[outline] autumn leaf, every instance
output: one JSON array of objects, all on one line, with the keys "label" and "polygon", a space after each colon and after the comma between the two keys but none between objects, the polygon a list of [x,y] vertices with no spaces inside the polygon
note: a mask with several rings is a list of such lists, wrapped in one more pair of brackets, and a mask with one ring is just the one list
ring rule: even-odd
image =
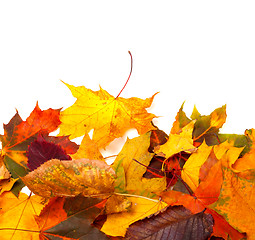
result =
[{"label": "autumn leaf", "polygon": [[27,239],[39,239],[39,234],[40,230],[34,217],[34,216],[39,214],[43,207],[41,203],[42,199],[38,196],[28,196],[24,193],[20,193],[19,197],[14,196],[11,192],[4,192],[0,197],[0,207],[1,205],[0,214],[0,232],[2,240],[10,240],[10,239],[14,240]]},{"label": "autumn leaf", "polygon": [[182,170],[181,175],[182,179],[188,184],[192,191],[195,191],[199,184],[199,172],[201,167],[205,162],[208,158],[211,152],[212,148],[213,147],[208,147],[206,143],[204,141],[203,143],[197,150],[197,151],[192,154],[185,163]]},{"label": "autumn leaf", "polygon": [[233,143],[230,143],[227,141],[215,146],[214,147],[214,151],[215,155],[221,162],[222,166],[226,167],[234,171],[235,171],[233,167],[233,166],[239,157],[244,148],[238,148],[233,146]]},{"label": "autumn leaf", "polygon": [[120,97],[115,98],[100,87],[100,91],[93,91],[84,87],[85,86],[75,87],[66,83],[65,84],[70,90],[75,98],[77,98],[76,102],[70,107],[61,112],[61,116],[60,135],[70,135],[71,139],[82,136],[87,133],[88,133],[93,129],[93,139],[99,148],[104,147],[116,138],[122,137],[127,130],[131,128],[136,128],[139,134],[143,134],[150,130],[155,129],[151,123],[151,122],[155,115],[147,112],[146,109],[151,106],[155,94],[150,98],[143,100],[139,98],[131,98],[127,99]]},{"label": "autumn leaf", "polygon": [[57,159],[53,159],[46,162],[39,167],[22,178],[22,180],[28,187],[31,191],[40,196],[47,198],[55,196],[75,196],[82,194],[85,196],[94,196],[107,197],[114,192],[114,188],[115,174],[114,170],[108,165],[104,162],[99,160],[79,159],[70,161],[62,161]]},{"label": "autumn leaf", "polygon": [[11,191],[14,185],[17,181],[19,179],[10,178],[9,179],[5,179],[0,181],[0,196],[3,192],[10,191]]},{"label": "autumn leaf", "polygon": [[226,105],[224,105],[220,108],[218,108],[213,111],[210,115],[206,116],[201,116],[197,114],[192,114],[197,117],[196,122],[194,128],[193,137],[194,141],[200,142],[201,143],[205,140],[208,145],[214,145],[218,143],[217,135],[220,128],[222,127],[226,120],[227,115],[226,114]]},{"label": "autumn leaf", "polygon": [[252,144],[250,139],[247,135],[235,134],[226,134],[220,133],[218,134],[219,142],[221,143],[226,142],[226,141],[230,143],[235,147],[240,148],[244,148],[242,152],[241,151],[241,155],[243,155],[248,152],[250,151],[251,147]]},{"label": "autumn leaf", "polygon": [[236,171],[241,172],[248,171],[254,169],[255,169],[255,163],[254,159],[255,153],[255,129],[252,129],[248,130],[250,131],[246,130],[246,136],[247,136],[251,139],[252,143],[252,145],[250,151],[243,155],[244,156],[240,158],[235,161],[233,165],[233,169]]},{"label": "autumn leaf", "polygon": [[151,132],[150,141],[150,145],[148,149],[149,152],[154,152],[154,148],[158,146],[166,143],[168,139],[168,135],[163,131],[157,128],[156,130],[152,130]]},{"label": "autumn leaf", "polygon": [[131,225],[128,229],[126,235],[126,239],[134,240],[147,239],[156,239],[160,240],[167,239],[177,240],[190,239],[203,240],[207,239],[213,231],[213,219],[211,215],[203,212],[193,214],[187,209],[182,206],[175,206],[173,207],[169,207],[150,216],[142,220],[136,222]]},{"label": "autumn leaf", "polygon": [[229,169],[223,166],[223,175],[224,179],[223,182],[222,187],[218,201],[210,205],[210,207],[223,216],[229,223],[231,225],[241,232],[246,232],[248,236],[248,239],[255,239],[255,231],[254,227],[255,213],[255,196],[254,194],[255,190],[255,186],[254,181],[245,179],[240,177],[235,173]]},{"label": "autumn leaf", "polygon": [[180,151],[192,152],[196,149],[193,144],[192,134],[194,125],[194,121],[192,121],[182,129],[181,133],[177,134],[170,134],[168,139],[166,143],[162,145],[159,146],[155,151],[156,154],[163,157],[168,158],[172,156],[177,153],[182,152]]},{"label": "autumn leaf", "polygon": [[54,197],[50,199],[45,204],[43,208],[39,214],[35,216],[35,219],[38,225],[39,229],[41,229],[41,230],[50,228],[60,223],[67,218],[67,213],[63,208],[66,198],[58,197]]},{"label": "autumn leaf", "polygon": [[56,198],[52,201],[44,208],[42,213],[37,217],[37,221],[41,227],[41,236],[47,237],[47,239],[61,239],[65,240],[70,239],[109,239],[106,235],[94,226],[93,227],[93,222],[102,211],[106,201],[99,198],[87,198],[82,196],[78,196],[73,198]]},{"label": "autumn leaf", "polygon": [[105,207],[105,214],[110,214],[124,212],[129,211],[132,204],[133,203],[129,201],[128,198],[123,195],[116,195],[116,193],[112,195],[107,199],[107,201]]},{"label": "autumn leaf", "polygon": [[65,240],[70,239],[107,239],[109,238],[93,225],[93,222],[102,211],[105,201],[97,198],[87,198],[80,196],[73,198],[52,198],[45,206],[40,203],[42,199],[36,195],[31,197],[21,193],[18,199],[11,193],[4,193],[4,198],[0,198],[0,203],[1,207],[0,214],[0,227],[1,239],[5,240],[10,239],[16,240],[23,239],[51,239],[56,238]]},{"label": "autumn leaf", "polygon": [[196,146],[200,145],[204,140],[205,140],[208,145],[215,145],[219,143],[218,134],[220,128],[222,127],[226,120],[226,105],[225,105],[220,108],[215,109],[210,115],[206,116],[200,114],[197,109],[195,105],[193,111],[191,118],[188,118],[183,110],[183,107],[184,103],[183,103],[178,113],[177,114],[176,119],[171,130],[172,135],[173,134],[180,133],[182,128],[189,124],[192,120],[196,121],[194,126],[193,137],[194,142],[196,142]]},{"label": "autumn leaf", "polygon": [[115,184],[115,190],[118,192],[127,192],[134,193],[151,197],[155,196],[155,194],[151,194],[152,192],[157,191],[164,190],[166,186],[166,179],[164,178],[156,179],[158,178],[151,179],[147,179],[142,176],[146,171],[146,166],[148,166],[154,154],[147,151],[150,145],[150,141],[151,131],[138,137],[131,139],[127,139],[127,140],[121,151],[118,155],[113,165],[112,166],[116,173],[117,177]]},{"label": "autumn leaf", "polygon": [[184,103],[183,103],[177,114],[175,118],[175,122],[174,122],[171,130],[171,134],[179,134],[181,131],[181,129],[191,122],[191,121],[192,120],[187,117],[185,112],[183,111]]},{"label": "autumn leaf", "polygon": [[4,164],[2,160],[0,160],[0,181],[8,179],[11,177],[10,173]]},{"label": "autumn leaf", "polygon": [[126,211],[119,213],[107,215],[107,219],[102,228],[101,227],[101,231],[108,235],[113,236],[125,236],[126,231],[130,224],[137,221],[158,211],[166,207],[166,204],[157,200],[145,198],[145,197],[134,196],[132,197],[127,197],[127,198],[132,204],[129,210],[130,211]]},{"label": "autumn leaf", "polygon": [[67,155],[63,148],[61,146],[51,142],[46,141],[40,134],[37,139],[30,144],[28,150],[27,154],[28,158],[28,162],[27,164],[28,168],[32,171],[39,167],[42,164],[47,161],[51,159],[67,160],[71,160],[71,156]]},{"label": "autumn leaf", "polygon": [[104,158],[101,153],[98,146],[95,142],[94,140],[90,139],[89,135],[87,134],[85,134],[79,147],[78,151],[74,154],[71,155],[72,159],[78,159],[85,158],[99,160],[103,160],[104,162]]},{"label": "autumn leaf", "polygon": [[42,111],[36,103],[36,106],[27,119],[23,121],[17,112],[7,125],[4,125],[4,135],[0,135],[0,139],[2,143],[2,147],[1,155],[6,166],[11,173],[13,178],[22,177],[28,173],[26,152],[31,142],[35,140],[40,132],[49,133],[57,129],[60,123],[59,116],[61,110],[56,110],[50,109]]},{"label": "autumn leaf", "polygon": [[[210,204],[215,203],[218,199],[220,194],[221,188],[223,181],[222,172],[221,170],[222,166],[220,161],[215,162],[214,159],[209,157],[204,164],[206,164],[211,168],[207,175],[201,182],[195,191],[193,195],[186,194],[179,192],[175,191],[171,191],[163,192],[158,195],[166,202],[170,205],[183,205],[188,209],[194,214],[204,211],[211,214],[213,216],[215,224],[213,230],[213,235],[219,237],[226,239],[229,235],[233,240],[241,239],[245,236],[239,232],[234,228],[219,214],[210,208]],[[213,160],[214,164],[208,165],[207,160],[208,161],[212,162]]]}]

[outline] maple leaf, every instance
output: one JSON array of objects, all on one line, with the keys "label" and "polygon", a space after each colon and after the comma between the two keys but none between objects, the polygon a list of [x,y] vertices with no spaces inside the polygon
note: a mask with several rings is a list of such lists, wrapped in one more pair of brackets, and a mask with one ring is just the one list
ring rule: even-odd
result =
[{"label": "maple leaf", "polygon": [[210,236],[213,231],[213,219],[211,215],[203,212],[193,214],[187,209],[182,206],[175,206],[173,207],[169,207],[158,212],[142,220],[140,220],[132,224],[128,229],[126,235],[126,239],[134,240],[145,239],[156,239],[160,240],[167,239],[178,240],[187,239],[205,240]]},{"label": "maple leaf", "polygon": [[102,211],[106,201],[99,198],[87,198],[82,196],[78,196],[73,198],[55,198],[50,201],[45,207],[41,213],[36,219],[41,229],[41,236],[51,239],[55,238],[65,240],[70,239],[109,239],[106,235],[94,226],[93,227],[93,222]]},{"label": "maple leaf", "polygon": [[96,144],[94,140],[90,139],[89,135],[86,133],[83,138],[78,150],[76,153],[71,155],[72,159],[78,159],[85,158],[90,159],[103,160],[104,162],[104,158],[99,150],[99,148],[97,144]]},{"label": "maple leaf", "polygon": [[254,180],[248,180],[239,176],[231,170],[229,168],[223,167],[223,175],[224,179],[222,187],[218,201],[217,201],[209,206],[216,211],[226,219],[231,225],[237,229],[242,232],[246,232],[249,239],[255,239],[255,230],[253,226],[254,221],[255,217],[255,197],[254,193],[255,191],[255,187]]},{"label": "maple leaf", "polygon": [[186,114],[183,110],[184,102],[181,106],[181,107],[178,112],[175,118],[175,122],[174,122],[170,133],[173,134],[177,134],[181,132],[181,129],[191,122],[191,118],[190,120],[186,115]]},{"label": "maple leaf", "polygon": [[[229,237],[233,240],[235,240],[244,239],[245,235],[241,233],[231,226],[223,217],[213,210],[209,208],[207,208],[205,204],[209,199],[208,203],[209,202],[213,201],[210,199],[209,195],[212,196],[210,193],[206,198],[206,193],[202,194],[204,195],[200,197],[193,196],[179,192],[175,191],[167,191],[169,192],[162,193],[162,197],[168,204],[172,206],[176,205],[177,206],[182,205],[186,208],[190,210],[193,214],[196,214],[202,211],[203,211],[212,215],[214,220],[213,232],[212,236],[220,237],[224,239],[230,239],[227,237]],[[214,201],[217,198],[213,197]]]},{"label": "maple leaf", "polygon": [[196,152],[193,153],[188,159],[185,163],[182,170],[181,175],[182,179],[188,184],[192,191],[195,191],[199,184],[199,172],[201,167],[208,158],[211,152],[212,148],[213,147],[208,147],[206,143],[204,141],[203,144],[199,146],[199,147]]},{"label": "maple leaf", "polygon": [[166,158],[168,158],[172,156],[177,153],[182,152],[180,151],[192,152],[196,149],[193,144],[192,134],[194,125],[194,121],[192,121],[182,129],[182,132],[178,134],[170,134],[168,139],[166,143],[157,147],[153,150],[157,155],[162,156]]},{"label": "maple leaf", "polygon": [[109,239],[108,237],[94,226],[93,227],[93,222],[95,219],[102,211],[105,201],[97,198],[87,198],[80,196],[73,198],[52,198],[45,206],[40,203],[42,199],[36,195],[31,197],[21,192],[19,198],[17,198],[10,192],[8,193],[4,193],[0,200],[1,207],[0,214],[1,218],[0,223],[1,239],[5,240],[10,239],[14,240],[25,239],[51,239],[56,238],[65,240],[70,239]]},{"label": "maple leaf", "polygon": [[38,215],[43,208],[43,204],[41,204],[41,198],[38,196],[28,196],[24,193],[20,193],[18,198],[10,192],[6,192],[1,195],[0,200],[0,207],[1,205],[0,214],[0,232],[2,240],[8,240],[13,239],[11,240],[28,239],[39,239],[39,234],[40,230],[35,220],[34,215]]},{"label": "maple leaf", "polygon": [[[224,105],[220,108],[218,108],[213,111],[210,115],[206,116],[201,116],[201,115],[197,113],[193,113],[192,115],[197,118],[196,121],[194,128],[193,137],[194,141],[200,142],[201,143],[205,140],[208,145],[214,145],[218,143],[217,134],[220,128],[222,127],[226,120],[227,115],[226,114],[226,105]],[[196,108],[195,111],[197,111]]]},{"label": "maple leaf", "polygon": [[122,137],[127,130],[131,128],[136,128],[139,134],[143,134],[154,128],[151,122],[155,115],[147,112],[145,109],[151,106],[155,94],[150,98],[144,100],[137,98],[131,98],[127,99],[120,97],[115,98],[100,87],[100,91],[93,91],[84,87],[84,86],[77,87],[64,83],[71,91],[74,97],[77,98],[76,102],[70,107],[61,112],[61,116],[60,135],[70,135],[71,139],[81,136],[93,129],[93,139],[99,147],[104,147],[116,138]]},{"label": "maple leaf", "polygon": [[49,133],[57,129],[60,123],[59,116],[60,110],[49,109],[42,111],[39,107],[37,102],[36,106],[27,119],[23,121],[17,112],[7,125],[4,125],[4,135],[0,135],[0,139],[2,142],[2,147],[1,155],[6,166],[11,173],[14,178],[26,175],[28,173],[26,152],[31,142],[35,140],[40,132],[44,132]]},{"label": "maple leaf", "polygon": [[22,177],[22,181],[27,185],[30,190],[36,194],[47,198],[55,196],[75,196],[82,194],[85,196],[95,196],[108,197],[114,190],[115,173],[113,169],[103,161],[98,160],[80,159],[68,161],[62,161],[57,159],[53,159],[46,162],[36,169],[28,174],[24,177]]},{"label": "maple leaf", "polygon": [[170,205],[182,205],[189,209],[194,214],[205,210],[205,212],[210,213],[213,217],[215,222],[213,234],[215,236],[222,237],[226,239],[228,235],[233,239],[240,239],[245,236],[239,232],[230,225],[223,217],[213,210],[210,206],[218,200],[223,182],[222,172],[221,170],[222,166],[221,162],[213,157],[212,152],[206,161],[201,168],[205,167],[211,169],[206,172],[201,173],[200,176],[203,176],[198,187],[195,190],[193,195],[186,194],[179,192],[173,191],[163,192],[159,194],[163,199],[166,202]]},{"label": "maple leaf", "polygon": [[142,176],[146,171],[147,167],[149,164],[154,154],[147,151],[150,145],[150,141],[151,131],[138,137],[131,139],[127,139],[127,140],[122,149],[115,160],[112,166],[116,173],[117,177],[115,184],[115,191],[120,192],[127,192],[134,193],[150,197],[156,196],[150,193],[158,191],[164,190],[166,186],[166,179],[164,178],[156,179],[158,178],[151,179],[147,179]]},{"label": "maple leaf", "polygon": [[194,126],[193,137],[194,142],[196,142],[197,146],[199,145],[205,140],[208,145],[214,145],[218,144],[219,141],[218,136],[219,129],[222,127],[226,120],[226,105],[225,105],[220,108],[215,109],[210,115],[206,116],[201,115],[198,111],[196,107],[194,107],[193,112],[191,116],[191,119],[188,118],[183,110],[183,105],[185,104],[182,104],[181,108],[177,114],[176,119],[171,130],[172,135],[173,134],[180,133],[182,128],[189,124],[192,120],[196,121]]}]

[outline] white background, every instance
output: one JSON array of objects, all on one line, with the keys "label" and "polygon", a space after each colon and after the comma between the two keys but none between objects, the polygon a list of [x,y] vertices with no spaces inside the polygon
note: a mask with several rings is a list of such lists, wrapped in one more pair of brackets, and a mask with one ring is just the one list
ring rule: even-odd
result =
[{"label": "white background", "polygon": [[[37,100],[41,109],[69,107],[75,100],[65,85],[59,79],[76,86],[83,85],[94,90],[99,90],[99,84],[113,96],[117,95],[127,79],[130,69],[130,58],[128,51],[132,53],[134,61],[133,73],[129,82],[121,96],[146,98],[159,91],[150,111],[161,117],[156,122],[159,127],[169,133],[175,116],[183,101],[186,101],[184,109],[190,116],[195,103],[201,114],[207,114],[226,103],[228,118],[222,132],[242,134],[245,129],[255,127],[254,88],[255,70],[255,1],[145,1],[139,0],[95,1],[53,1],[29,1],[0,1],[0,124],[9,122],[17,108],[24,121],[34,108]],[[4,133],[1,127],[0,133]]]}]

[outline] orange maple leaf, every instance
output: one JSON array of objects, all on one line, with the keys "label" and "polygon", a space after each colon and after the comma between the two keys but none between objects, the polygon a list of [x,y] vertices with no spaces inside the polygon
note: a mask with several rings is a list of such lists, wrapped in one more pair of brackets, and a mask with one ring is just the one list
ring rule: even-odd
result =
[{"label": "orange maple leaf", "polygon": [[2,143],[2,147],[1,156],[5,164],[12,175],[12,177],[16,178],[20,176],[24,176],[28,172],[27,165],[26,167],[27,161],[26,152],[28,149],[29,144],[37,138],[38,133],[43,132],[49,133],[57,129],[60,123],[59,117],[60,109],[56,110],[50,109],[42,111],[39,107],[37,102],[36,106],[27,119],[23,121],[17,112],[7,125],[4,125],[4,135],[0,135],[0,139]]}]

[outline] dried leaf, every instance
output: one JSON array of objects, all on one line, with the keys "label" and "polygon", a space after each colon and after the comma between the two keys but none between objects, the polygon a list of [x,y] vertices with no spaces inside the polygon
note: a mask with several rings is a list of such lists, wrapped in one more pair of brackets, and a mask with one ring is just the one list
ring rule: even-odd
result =
[{"label": "dried leaf", "polygon": [[53,159],[43,164],[35,170],[29,173],[29,174],[22,178],[22,180],[29,188],[33,192],[39,195],[47,198],[55,196],[75,196],[82,194],[85,196],[95,196],[106,197],[113,193],[114,189],[115,174],[111,167],[104,162],[99,160],[80,159],[69,161],[61,161],[57,159]]},{"label": "dried leaf", "polygon": [[110,214],[116,213],[125,212],[130,210],[132,204],[128,199],[127,197],[118,195],[111,195],[107,200],[105,207],[105,212],[107,215]]}]

